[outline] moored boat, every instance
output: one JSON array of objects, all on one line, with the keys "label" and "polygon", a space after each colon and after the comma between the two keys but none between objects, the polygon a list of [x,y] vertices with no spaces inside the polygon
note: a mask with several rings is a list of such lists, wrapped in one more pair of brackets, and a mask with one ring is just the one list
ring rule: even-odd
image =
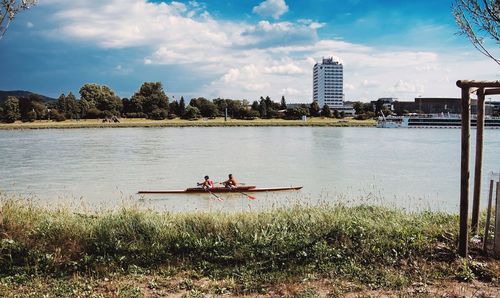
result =
[{"label": "moored boat", "polygon": [[149,190],[151,191],[145,190],[139,191],[138,194],[176,194],[187,193],[185,194],[192,193],[205,193],[209,192],[213,193],[248,192],[268,192],[283,191],[298,190],[302,189],[302,186],[279,187],[263,188],[256,188],[256,186],[239,186],[234,188],[218,187],[207,189],[202,188],[198,187],[194,188],[188,188],[184,190]]}]

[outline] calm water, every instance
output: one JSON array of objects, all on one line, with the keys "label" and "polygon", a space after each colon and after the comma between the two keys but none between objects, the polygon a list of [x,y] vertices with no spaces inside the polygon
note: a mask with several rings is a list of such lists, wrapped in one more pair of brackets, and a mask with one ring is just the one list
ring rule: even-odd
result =
[{"label": "calm water", "polygon": [[[403,129],[284,127],[254,127],[220,128],[152,128],[32,130],[0,131],[0,191],[10,194],[28,194],[46,203],[80,202],[87,207],[111,206],[131,201],[149,207],[176,211],[216,209],[232,210],[264,208],[274,205],[289,204],[298,200],[314,203],[318,200],[335,201],[363,201],[380,202],[411,209],[430,209],[454,212],[458,210],[460,153],[460,129]],[[141,197],[134,194],[140,189],[181,189],[192,186],[207,173],[217,182],[223,179],[231,172],[241,181],[263,187],[303,185],[304,189],[300,192],[267,194],[257,194],[257,200],[249,201],[242,195],[223,195],[224,202],[212,200],[208,194],[190,195],[160,195]],[[484,172],[500,169],[500,130],[486,130]],[[486,196],[486,187],[483,187],[483,203]],[[483,184],[487,186],[487,174]]]}]

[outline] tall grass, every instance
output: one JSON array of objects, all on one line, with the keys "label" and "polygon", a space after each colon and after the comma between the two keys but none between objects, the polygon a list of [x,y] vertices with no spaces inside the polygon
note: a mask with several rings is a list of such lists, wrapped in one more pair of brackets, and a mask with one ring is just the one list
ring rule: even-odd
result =
[{"label": "tall grass", "polygon": [[421,274],[415,264],[436,260],[443,257],[443,252],[452,259],[456,238],[457,216],[430,212],[412,213],[380,207],[362,206],[353,207],[324,205],[315,207],[297,206],[292,208],[255,212],[227,213],[190,213],[176,214],[127,208],[95,214],[78,214],[66,209],[51,210],[38,207],[24,201],[7,200],[3,204],[4,224],[1,232],[0,255],[0,274],[30,273],[69,274],[74,272],[99,273],[126,270],[132,266],[158,268],[165,265],[193,269],[203,274],[214,278],[275,275],[286,276],[315,272],[336,276],[345,276],[378,283],[389,278],[401,278],[401,272]]}]

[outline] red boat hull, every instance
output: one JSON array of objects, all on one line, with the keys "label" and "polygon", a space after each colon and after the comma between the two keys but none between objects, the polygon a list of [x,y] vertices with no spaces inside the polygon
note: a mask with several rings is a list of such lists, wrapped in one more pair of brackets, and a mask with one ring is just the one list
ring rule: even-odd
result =
[{"label": "red boat hull", "polygon": [[263,188],[257,188],[254,186],[239,186],[241,187],[233,188],[217,187],[209,189],[197,188],[190,188],[183,190],[161,190],[143,191],[139,191],[138,194],[164,194],[187,193],[209,193],[207,192],[216,193],[244,192],[246,193],[263,192],[286,191],[294,190],[298,190],[302,189],[302,186],[294,187],[285,187]]}]

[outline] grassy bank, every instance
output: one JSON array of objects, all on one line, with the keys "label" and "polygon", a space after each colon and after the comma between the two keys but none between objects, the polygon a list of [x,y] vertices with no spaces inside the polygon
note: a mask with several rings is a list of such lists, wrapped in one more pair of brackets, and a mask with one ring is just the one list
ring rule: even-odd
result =
[{"label": "grassy bank", "polygon": [[[216,294],[247,294],[278,291],[281,285],[294,286],[307,294],[308,288],[303,285],[318,283],[325,284],[331,293],[336,294],[360,290],[401,290],[417,283],[426,285],[445,280],[460,281],[482,280],[492,289],[498,289],[498,263],[488,261],[479,263],[470,259],[462,260],[455,255],[458,221],[458,216],[439,213],[411,213],[379,207],[364,206],[352,207],[340,206],[300,207],[259,212],[231,213],[197,213],[175,214],[125,208],[96,214],[77,214],[64,209],[52,210],[42,209],[25,202],[6,200],[3,204],[3,226],[1,231],[0,262],[0,297],[30,292],[58,296],[109,294],[131,296],[155,293],[183,293],[191,295]],[[314,297],[319,293],[313,286],[310,290]]]},{"label": "grassy bank", "polygon": [[102,120],[68,120],[59,122],[43,120],[32,122],[18,122],[9,124],[5,123],[0,123],[0,129],[32,129],[67,128],[89,128],[112,127],[206,127],[231,126],[314,126],[337,127],[370,127],[376,124],[374,120],[337,119],[316,117],[317,118],[310,118],[306,121],[296,120],[270,119],[263,119],[245,120],[231,119],[225,122],[223,118],[192,120],[175,119],[167,120],[131,119],[120,119],[120,123],[103,123]]}]

